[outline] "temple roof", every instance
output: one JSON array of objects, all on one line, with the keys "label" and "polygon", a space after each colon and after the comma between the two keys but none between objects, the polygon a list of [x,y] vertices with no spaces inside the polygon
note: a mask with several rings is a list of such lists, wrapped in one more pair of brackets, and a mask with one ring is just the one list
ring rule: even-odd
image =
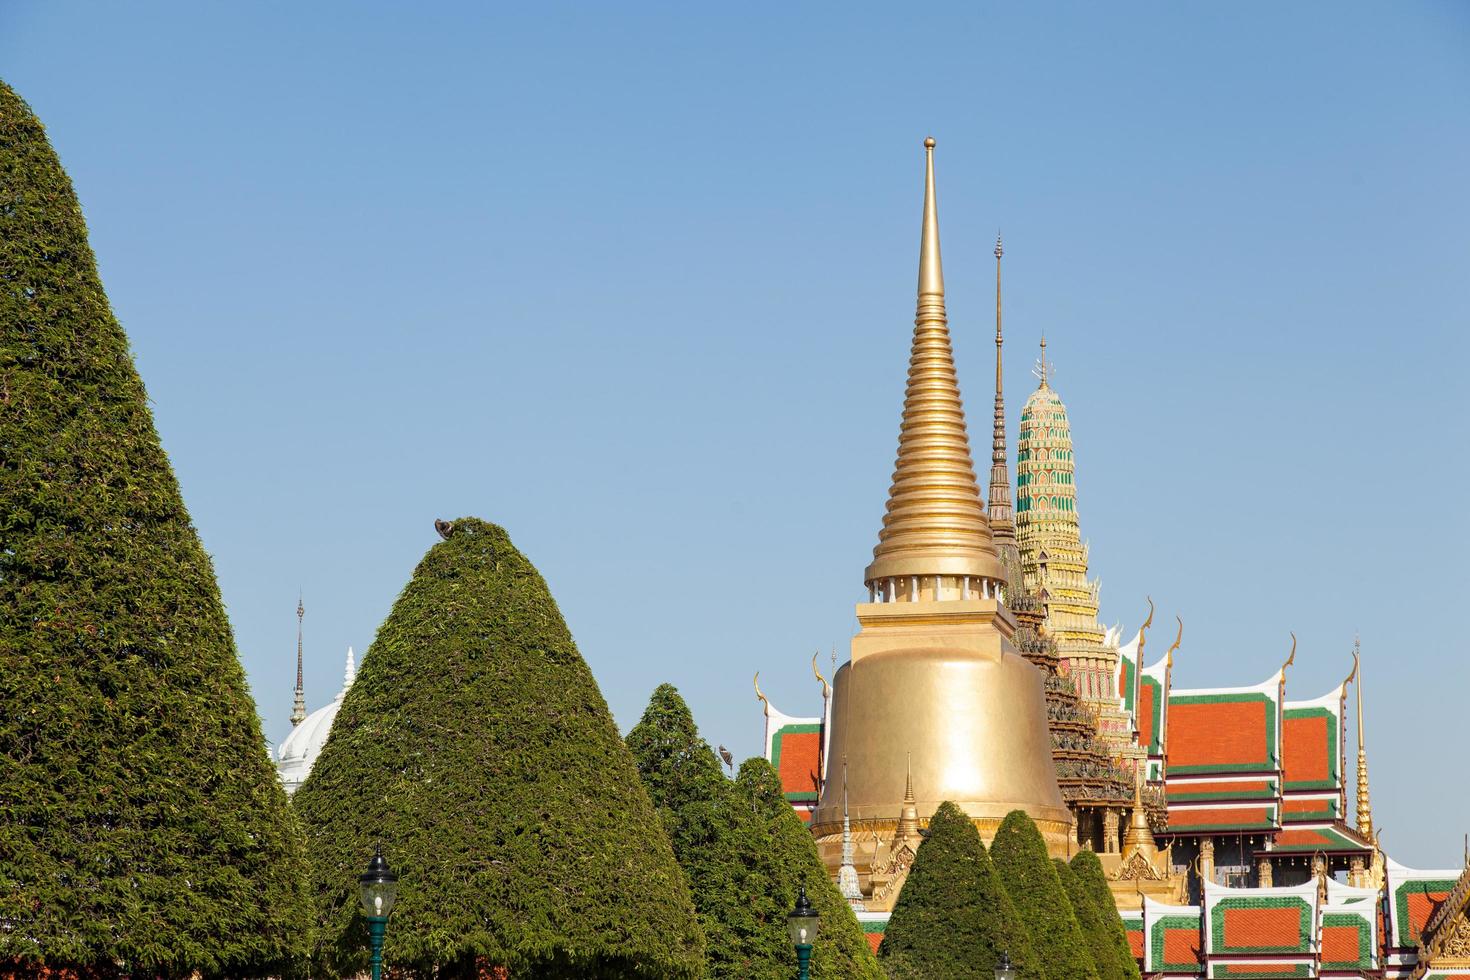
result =
[{"label": "temple roof", "polygon": [[1282,670],[1278,670],[1269,679],[1251,688],[1173,689],[1168,696],[1166,751],[1168,776],[1276,773],[1281,767],[1280,741]]}]

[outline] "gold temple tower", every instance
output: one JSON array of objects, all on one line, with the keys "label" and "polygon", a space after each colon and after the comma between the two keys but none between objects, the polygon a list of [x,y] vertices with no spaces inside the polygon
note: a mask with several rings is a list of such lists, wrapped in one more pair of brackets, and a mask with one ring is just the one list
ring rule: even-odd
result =
[{"label": "gold temple tower", "polygon": [[826,781],[811,823],[825,862],[835,875],[841,863],[844,801],[858,842],[857,870],[869,890],[907,870],[898,866],[909,852],[901,818],[925,820],[947,799],[964,808],[988,841],[1007,812],[1020,808],[1034,818],[1055,854],[1067,854],[1071,818],[1058,788],[1046,718],[1042,675],[1010,642],[1017,623],[1001,599],[1007,575],[996,550],[975,475],[947,326],[933,171],[933,139],[928,140],[916,316],[896,464],[878,543],[864,577],[870,599],[856,608],[861,631],[852,639],[851,658],[834,676],[829,759],[846,765],[846,802],[839,780]]}]

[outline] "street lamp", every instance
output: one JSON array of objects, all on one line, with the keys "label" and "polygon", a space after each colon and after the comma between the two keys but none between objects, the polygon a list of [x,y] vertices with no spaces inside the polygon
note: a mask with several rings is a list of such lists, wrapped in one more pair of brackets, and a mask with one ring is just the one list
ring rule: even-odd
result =
[{"label": "street lamp", "polygon": [[1016,972],[1013,966],[1007,951],[1003,951],[994,969],[994,976],[995,980],[1015,980],[1016,976]]},{"label": "street lamp", "polygon": [[803,884],[800,888],[796,904],[787,917],[788,930],[795,947],[797,955],[799,980],[809,980],[809,970],[812,951],[819,929],[819,914],[809,902]]},{"label": "street lamp", "polygon": [[395,903],[398,876],[392,871],[382,853],[381,846],[377,846],[367,869],[359,878],[359,892],[362,910],[369,925],[372,954],[371,959],[371,980],[381,980],[382,949],[387,919]]}]

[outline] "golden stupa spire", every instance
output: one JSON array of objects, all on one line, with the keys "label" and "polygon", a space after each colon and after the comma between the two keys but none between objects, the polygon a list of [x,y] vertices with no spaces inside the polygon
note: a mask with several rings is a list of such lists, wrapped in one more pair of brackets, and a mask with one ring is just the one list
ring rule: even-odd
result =
[{"label": "golden stupa spire", "polygon": [[1353,655],[1355,665],[1357,713],[1357,739],[1358,743],[1357,764],[1357,802],[1356,830],[1367,840],[1373,840],[1373,828],[1365,747],[1362,700],[1362,684],[1360,666],[1360,648],[1359,639],[1355,636]]},{"label": "golden stupa spire", "polygon": [[866,570],[865,581],[874,586],[893,578],[893,599],[921,598],[919,577],[927,578],[937,595],[934,576],[951,579],[950,589],[960,590],[967,581],[978,591],[984,581],[1001,585],[1006,576],[993,544],[973,466],[948,329],[939,238],[933,162],[934,139],[926,141],[926,173],[916,314],[896,466],[874,560]]}]

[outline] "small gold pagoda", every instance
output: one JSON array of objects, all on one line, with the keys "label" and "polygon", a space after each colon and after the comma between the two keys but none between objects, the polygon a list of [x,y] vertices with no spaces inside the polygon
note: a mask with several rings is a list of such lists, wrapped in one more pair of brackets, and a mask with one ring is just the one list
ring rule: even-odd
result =
[{"label": "small gold pagoda", "polygon": [[850,661],[838,670],[833,683],[832,725],[828,758],[847,765],[846,796],[838,780],[826,781],[811,823],[824,859],[835,876],[841,863],[845,803],[858,844],[857,871],[871,893],[875,880],[900,870],[904,817],[925,822],[942,801],[962,806],[988,841],[1008,811],[1020,808],[1034,818],[1055,855],[1067,854],[1071,817],[1057,785],[1047,724],[1042,673],[1011,645],[1016,621],[1002,601],[1007,575],[994,544],[974,471],[948,330],[938,228],[931,138],[926,140],[926,173],[916,314],[896,464],[878,543],[864,577],[870,600],[856,607],[860,630],[852,640]]}]

